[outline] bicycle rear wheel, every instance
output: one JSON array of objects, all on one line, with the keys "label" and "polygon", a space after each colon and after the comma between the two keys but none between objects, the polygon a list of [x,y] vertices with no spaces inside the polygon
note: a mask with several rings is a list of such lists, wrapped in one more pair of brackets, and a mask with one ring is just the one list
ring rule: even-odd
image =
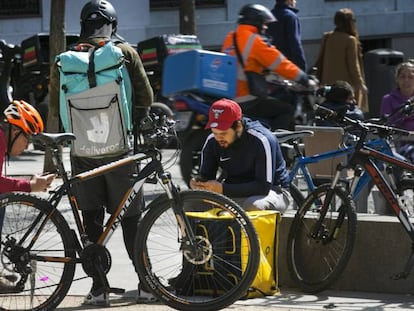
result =
[{"label": "bicycle rear wheel", "polygon": [[73,279],[75,268],[75,250],[72,246],[73,236],[67,223],[58,210],[52,210],[49,203],[45,200],[25,194],[5,194],[0,197],[0,213],[1,245],[0,256],[1,260],[0,269],[0,310],[53,310],[65,298]]},{"label": "bicycle rear wheel", "polygon": [[[150,204],[149,209],[139,226],[135,242],[136,252],[136,265],[140,277],[160,300],[171,307],[181,310],[219,310],[231,304],[238,299],[245,295],[257,272],[260,254],[258,240],[255,230],[248,217],[237,204],[224,196],[204,191],[184,191],[180,194],[180,204],[186,214],[187,218],[196,237],[196,247],[192,251],[183,241],[176,217],[171,206],[171,202],[166,195],[162,195]],[[222,215],[225,220],[212,219],[208,215]],[[229,240],[229,231],[232,235]]]},{"label": "bicycle rear wheel", "polygon": [[304,203],[298,211],[293,221],[288,235],[287,250],[287,262],[289,272],[292,278],[304,292],[316,293],[325,289],[338,279],[341,274],[344,270],[351,256],[355,240],[357,222],[354,204],[349,195],[344,188],[340,187],[335,188],[332,197],[328,203],[328,209],[326,215],[322,216],[321,209],[331,185],[326,184],[319,187],[305,199]]}]

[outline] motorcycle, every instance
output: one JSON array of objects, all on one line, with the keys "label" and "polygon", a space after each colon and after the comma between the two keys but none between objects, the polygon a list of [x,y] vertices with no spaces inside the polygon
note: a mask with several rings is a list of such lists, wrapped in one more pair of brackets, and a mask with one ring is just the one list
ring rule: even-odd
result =
[{"label": "motorcycle", "polygon": [[[204,129],[207,123],[209,110],[212,103],[221,98],[188,91],[184,91],[170,97],[175,115],[177,133],[182,142],[180,158],[180,171],[183,179],[188,185],[191,177],[197,175],[199,169],[202,146],[210,132]],[[313,105],[318,99],[314,92],[307,89],[294,82],[283,79],[279,76],[270,73],[267,78],[269,86],[269,96],[295,106],[295,120],[296,124],[306,125],[311,123],[314,117],[313,110]],[[255,118],[273,131],[278,130],[269,126],[270,121],[264,118],[259,119]],[[282,150],[285,154],[291,151],[282,147]]]},{"label": "motorcycle", "polygon": [[[33,105],[39,112],[43,120],[47,120],[49,99],[48,95],[49,75],[50,68],[49,63],[49,35],[40,33],[24,39],[19,45],[10,44],[2,40],[0,43],[0,51],[1,55],[0,62],[2,64],[0,82],[0,108],[2,112],[5,109],[13,98],[23,99]],[[66,42],[67,46],[74,44],[80,37],[76,35],[66,35]]]},{"label": "motorcycle", "polygon": [[[3,111],[9,104],[13,98],[25,100],[34,106],[39,112],[43,119],[46,123],[49,105],[49,99],[48,92],[50,65],[49,60],[49,34],[39,33],[23,40],[20,45],[16,45],[10,44],[3,40],[0,40],[0,110]],[[169,118],[173,118],[173,112],[165,103],[156,102],[151,105],[151,112],[160,115],[165,115]],[[79,41],[79,36],[68,34],[66,37],[66,46],[69,48],[73,47]]]}]

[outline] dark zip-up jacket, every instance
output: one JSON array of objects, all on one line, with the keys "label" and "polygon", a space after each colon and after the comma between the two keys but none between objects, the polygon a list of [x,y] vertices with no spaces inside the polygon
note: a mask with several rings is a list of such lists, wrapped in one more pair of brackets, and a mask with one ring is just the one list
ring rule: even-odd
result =
[{"label": "dark zip-up jacket", "polygon": [[307,66],[305,55],[301,40],[301,31],[300,22],[297,14],[298,10],[285,4],[276,4],[272,11],[271,11],[277,20],[277,21],[269,24],[267,32],[272,38],[272,42],[285,56],[299,67],[306,72]]}]

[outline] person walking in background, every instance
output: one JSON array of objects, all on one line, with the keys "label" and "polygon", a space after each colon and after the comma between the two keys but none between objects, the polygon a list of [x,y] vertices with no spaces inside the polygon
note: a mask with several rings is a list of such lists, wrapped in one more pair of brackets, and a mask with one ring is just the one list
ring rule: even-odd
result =
[{"label": "person walking in background", "polygon": [[346,81],[351,84],[355,91],[356,102],[359,108],[365,113],[369,111],[367,99],[367,94],[368,90],[366,86],[362,58],[362,50],[357,29],[355,16],[352,10],[344,7],[336,12],[334,18],[335,29],[324,34],[321,46],[315,66],[317,67],[317,77],[322,85],[329,85],[334,83],[338,80]]},{"label": "person walking in background", "polygon": [[[209,112],[209,118],[206,128],[213,132],[208,137],[203,147],[199,178],[192,179],[189,186],[193,189],[203,189],[226,195],[236,201],[246,210],[277,210],[283,213],[288,207],[291,200],[289,189],[290,183],[285,161],[282,154],[280,146],[275,136],[259,122],[242,117],[242,110],[236,102],[228,99],[222,99],[213,103]],[[223,172],[224,180],[215,180],[219,167]]]},{"label": "person walking in background", "polygon": [[[9,177],[2,174],[4,164],[9,157],[14,157],[19,155],[28,148],[30,136],[43,132],[44,126],[41,116],[35,108],[23,100],[14,100],[4,111],[5,119],[0,122],[0,193],[4,193],[16,191],[23,192],[38,192],[47,190],[55,178],[55,174],[35,175],[29,180]],[[18,278],[13,275],[7,275],[0,271],[0,293],[6,293],[16,289],[14,283]],[[5,214],[5,208],[0,209],[0,233],[3,226]]]},{"label": "person walking in background", "polygon": [[[133,94],[127,100],[128,108],[131,107],[134,124],[139,124],[142,119],[148,116],[149,109],[153,101],[153,92],[138,54],[136,50],[122,39],[117,33],[118,17],[114,8],[111,3],[105,0],[93,0],[86,3],[82,9],[80,15],[81,32],[78,46],[90,46],[97,47],[104,46],[108,41],[112,41],[122,52],[128,74],[123,77],[129,79]],[[130,175],[136,173],[135,165],[127,165],[105,175],[83,182],[81,186],[75,188],[87,235],[91,242],[97,242],[104,229],[104,221],[105,211],[112,213],[117,207],[127,189],[132,185]],[[98,156],[75,156],[72,148],[70,157],[73,174],[77,174],[123,158],[128,155],[129,150],[122,150],[110,154],[111,148],[106,148],[109,152]],[[133,250],[139,217],[139,204],[145,204],[142,190],[137,196],[136,205],[129,210],[121,223],[124,242],[129,257],[134,263],[134,254]],[[103,284],[99,276],[93,276],[92,288],[85,298],[84,305],[101,305],[106,306],[110,304],[107,284]],[[138,288],[137,302],[143,301],[151,302],[156,299],[147,291],[145,291],[139,283]],[[100,111],[95,109],[96,113],[96,119],[100,118]],[[61,109],[60,116],[64,118]]]},{"label": "person walking in background", "polygon": [[237,88],[235,101],[239,103],[242,108],[244,114],[255,119],[264,119],[269,120],[270,126],[273,129],[281,128],[286,129],[294,129],[294,119],[295,107],[288,103],[267,96],[261,97],[252,94],[252,84],[248,80],[247,73],[252,73],[256,76],[264,76],[269,72],[273,72],[278,74],[287,79],[295,81],[305,86],[312,85],[313,81],[309,80],[308,75],[292,62],[285,57],[277,48],[267,42],[262,36],[265,32],[269,23],[276,21],[272,13],[265,6],[258,4],[249,4],[242,7],[239,13],[238,26],[236,30],[229,33],[226,37],[222,46],[221,52],[231,55],[236,56],[238,61],[238,67]]},{"label": "person walking in background", "polygon": [[285,56],[305,72],[307,71],[307,64],[301,38],[301,28],[299,19],[297,15],[299,10],[296,7],[297,0],[276,0],[276,3],[274,7],[271,11],[277,20],[276,22],[269,23],[267,33],[270,37],[273,45],[275,45],[283,54]]},{"label": "person walking in background", "polygon": [[[408,62],[403,62],[396,67],[395,76],[397,86],[387,94],[383,96],[380,109],[381,115],[389,115],[399,108],[405,101],[414,96],[414,63]],[[412,131],[414,130],[414,115],[412,114],[406,115],[399,112],[394,115],[388,122],[389,125]],[[412,141],[400,140],[396,142],[397,152],[404,156],[414,164],[414,145]]]}]

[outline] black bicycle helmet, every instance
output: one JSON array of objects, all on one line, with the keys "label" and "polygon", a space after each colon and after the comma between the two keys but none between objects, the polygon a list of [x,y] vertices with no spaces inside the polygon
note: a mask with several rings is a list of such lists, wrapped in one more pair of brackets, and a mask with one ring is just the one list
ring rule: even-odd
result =
[{"label": "black bicycle helmet", "polygon": [[264,6],[259,4],[249,4],[242,7],[239,13],[238,22],[240,24],[244,24],[251,25],[255,26],[258,30],[260,32],[264,24],[270,23],[276,21],[276,19],[270,10]]},{"label": "black bicycle helmet", "polygon": [[85,4],[83,8],[80,15],[81,23],[90,20],[95,20],[101,18],[103,18],[109,22],[113,24],[113,29],[116,29],[117,23],[117,15],[116,11],[110,2],[103,0],[92,0]]}]

